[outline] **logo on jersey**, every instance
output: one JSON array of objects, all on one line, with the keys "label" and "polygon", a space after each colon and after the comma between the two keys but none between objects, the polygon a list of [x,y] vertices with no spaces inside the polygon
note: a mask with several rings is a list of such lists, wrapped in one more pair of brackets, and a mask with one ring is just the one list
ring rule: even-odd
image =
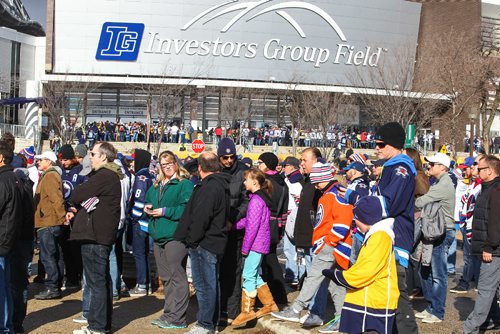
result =
[{"label": "logo on jersey", "polygon": [[314,223],[314,228],[316,228],[321,222],[323,218],[324,214],[324,209],[322,204],[320,204],[317,211],[316,216],[315,225]]},{"label": "logo on jersey", "polygon": [[96,55],[96,60],[136,61],[137,59],[140,46],[145,25],[140,23],[106,22],[103,24]]},{"label": "logo on jersey", "polygon": [[73,184],[69,181],[67,180],[63,180],[63,193],[64,199],[69,199],[74,188]]},{"label": "logo on jersey", "polygon": [[403,177],[404,178],[406,178],[408,176],[408,172],[406,168],[401,166],[400,166],[396,168],[396,175],[399,175]]}]

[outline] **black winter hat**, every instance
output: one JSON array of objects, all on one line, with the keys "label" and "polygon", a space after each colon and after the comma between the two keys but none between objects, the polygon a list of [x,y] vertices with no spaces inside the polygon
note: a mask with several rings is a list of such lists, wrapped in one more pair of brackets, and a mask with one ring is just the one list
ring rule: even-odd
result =
[{"label": "black winter hat", "polygon": [[258,159],[264,163],[266,164],[267,168],[269,168],[271,170],[276,170],[276,168],[278,164],[278,157],[274,154],[270,152],[265,152],[260,155]]},{"label": "black winter hat", "polygon": [[398,149],[403,149],[405,142],[405,131],[399,123],[395,122],[391,122],[382,126],[377,132],[375,139],[380,140],[387,144],[392,146]]},{"label": "black winter hat", "polygon": [[75,154],[74,150],[70,144],[66,144],[62,146],[61,146],[58,152],[58,158],[61,159],[73,159],[75,158]]},{"label": "black winter hat", "polygon": [[226,155],[236,155],[236,148],[234,143],[231,139],[226,137],[221,140],[218,145],[217,154],[220,157]]}]

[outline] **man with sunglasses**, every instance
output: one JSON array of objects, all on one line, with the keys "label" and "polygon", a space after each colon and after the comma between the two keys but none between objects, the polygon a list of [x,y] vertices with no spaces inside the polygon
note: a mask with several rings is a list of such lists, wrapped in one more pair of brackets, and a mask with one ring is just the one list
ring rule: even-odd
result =
[{"label": "man with sunglasses", "polygon": [[437,153],[433,156],[424,158],[428,163],[428,174],[437,180],[430,188],[426,194],[416,199],[415,206],[422,209],[428,204],[435,202],[440,204],[446,224],[446,230],[444,235],[433,243],[431,263],[430,266],[422,266],[421,271],[422,283],[422,287],[425,299],[430,302],[427,308],[422,312],[417,313],[415,316],[421,319],[425,323],[438,323],[442,321],[444,317],[446,302],[446,296],[448,288],[447,265],[447,251],[453,242],[455,234],[454,223],[455,191],[453,183],[448,173],[451,161],[449,156],[443,153]]},{"label": "man with sunglasses", "polygon": [[[408,297],[406,278],[410,251],[413,247],[414,223],[414,202],[416,169],[411,158],[401,153],[405,142],[405,131],[399,123],[392,122],[384,125],[377,131],[375,138],[377,157],[381,159],[386,159],[380,179],[374,194],[365,197],[373,209],[373,217],[378,216],[379,220],[390,217],[395,219],[394,228],[395,238],[394,251],[397,265],[398,283],[400,294],[393,333],[417,333],[418,331],[410,301]],[[339,187],[339,195],[346,198],[350,204],[355,204],[356,199],[362,197],[353,190],[347,196],[345,187]],[[383,213],[381,217],[379,212]]]},{"label": "man with sunglasses", "polygon": [[[500,329],[500,309],[497,300],[497,292],[500,282],[500,169],[500,160],[496,157],[492,155],[488,155],[478,161],[477,172],[482,182],[482,187],[481,194],[477,200],[474,212],[471,248],[472,255],[480,258],[482,262],[481,264],[478,285],[478,294],[473,311],[468,317],[463,326],[464,333],[479,333],[479,329]],[[486,322],[487,318],[491,316],[491,322]]]},{"label": "man with sunglasses", "polygon": [[[236,231],[228,227],[228,240],[223,258],[221,262],[221,274],[220,278],[221,292],[221,309],[222,321],[225,317],[229,323],[240,313],[241,307],[241,276],[243,265],[243,258],[241,252],[242,243],[244,234],[242,230]],[[230,192],[230,210],[229,225],[235,224],[240,219],[245,217],[248,204],[248,200],[245,187],[243,183],[244,178],[243,174],[248,168],[245,164],[239,161],[236,156],[236,148],[234,143],[231,139],[226,137],[220,140],[218,147],[217,153],[222,173],[229,174],[231,178],[229,186]]]}]

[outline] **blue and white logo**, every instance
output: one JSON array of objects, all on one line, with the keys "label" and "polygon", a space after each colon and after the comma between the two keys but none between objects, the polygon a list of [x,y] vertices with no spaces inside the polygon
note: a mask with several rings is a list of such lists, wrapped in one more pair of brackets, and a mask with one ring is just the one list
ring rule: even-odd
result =
[{"label": "blue and white logo", "polygon": [[96,55],[96,60],[134,61],[137,60],[145,24],[138,23],[105,22],[103,25],[97,50]]}]

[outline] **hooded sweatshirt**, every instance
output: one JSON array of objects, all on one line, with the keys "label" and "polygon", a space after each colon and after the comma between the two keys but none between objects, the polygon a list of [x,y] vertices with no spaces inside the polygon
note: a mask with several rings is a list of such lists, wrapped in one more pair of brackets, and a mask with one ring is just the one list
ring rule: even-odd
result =
[{"label": "hooded sweatshirt", "polygon": [[252,251],[262,254],[268,254],[270,249],[270,227],[269,223],[270,217],[270,207],[272,203],[270,196],[263,190],[259,190],[254,193],[249,195],[250,199],[247,210],[246,217],[239,220],[236,224],[236,229],[240,230],[245,228],[245,233],[242,248],[242,254],[245,255]]}]

